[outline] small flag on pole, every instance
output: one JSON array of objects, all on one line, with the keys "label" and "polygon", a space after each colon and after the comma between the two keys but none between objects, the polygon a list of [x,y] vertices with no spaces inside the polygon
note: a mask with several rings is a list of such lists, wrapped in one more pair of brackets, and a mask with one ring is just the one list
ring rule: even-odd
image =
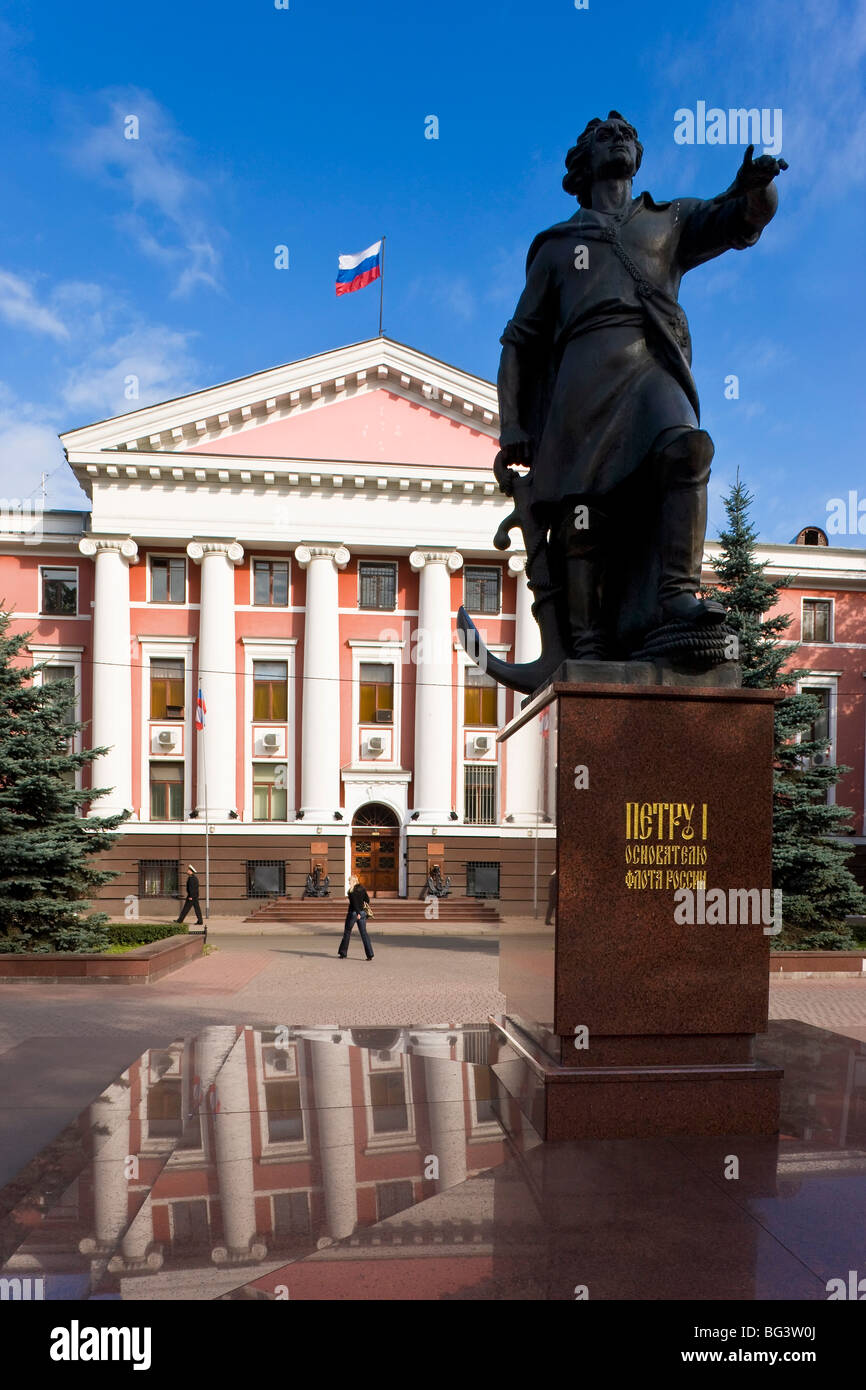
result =
[{"label": "small flag on pole", "polygon": [[357,291],[380,278],[382,266],[382,243],[381,239],[362,252],[354,255],[340,255],[336,289],[337,296]]},{"label": "small flag on pole", "polygon": [[197,731],[202,731],[205,726],[206,707],[201,690],[199,687],[195,713],[195,726]]}]

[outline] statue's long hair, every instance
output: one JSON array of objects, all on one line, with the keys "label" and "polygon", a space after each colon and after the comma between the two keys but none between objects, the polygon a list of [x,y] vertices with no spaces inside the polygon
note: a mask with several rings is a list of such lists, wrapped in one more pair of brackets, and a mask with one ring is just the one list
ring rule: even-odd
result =
[{"label": "statue's long hair", "polygon": [[[575,144],[568,152],[566,158],[566,173],[561,184],[565,192],[576,196],[582,208],[590,206],[591,198],[591,167],[590,154],[594,131],[604,123],[601,118],[593,118],[587,125]],[[617,111],[611,110],[606,119],[623,121],[636,144],[637,156],[635,172],[640,168],[643,154],[643,147],[639,140],[636,129]]]}]

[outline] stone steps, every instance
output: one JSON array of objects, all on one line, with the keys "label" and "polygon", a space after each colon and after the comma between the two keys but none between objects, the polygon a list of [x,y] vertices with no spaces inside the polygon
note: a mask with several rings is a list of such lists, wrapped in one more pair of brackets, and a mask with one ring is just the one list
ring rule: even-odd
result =
[{"label": "stone steps", "polygon": [[[483,899],[450,897],[438,902],[438,915],[434,918],[426,915],[428,905],[424,901],[394,898],[373,899],[374,921],[390,924],[408,923],[421,924],[431,921],[448,922],[475,922],[494,925],[501,921],[496,903]],[[250,922],[287,922],[343,922],[347,907],[345,898],[332,896],[324,899],[297,899],[281,898],[266,901],[244,920]]]}]

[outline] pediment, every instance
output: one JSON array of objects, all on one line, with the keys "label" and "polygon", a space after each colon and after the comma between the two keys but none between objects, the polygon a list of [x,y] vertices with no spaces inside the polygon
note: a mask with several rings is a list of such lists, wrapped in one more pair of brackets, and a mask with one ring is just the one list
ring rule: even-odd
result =
[{"label": "pediment", "polygon": [[496,439],[464,422],[427,404],[384,387],[373,387],[336,399],[286,412],[282,418],[261,421],[250,427],[224,431],[217,439],[190,446],[189,452],[249,458],[319,459],[323,461],[408,465],[478,468],[492,465],[497,447]]},{"label": "pediment", "polygon": [[299,458],[484,468],[492,466],[499,426],[496,391],[491,383],[391,339],[377,338],[304,359],[61,434],[71,464],[77,455],[112,454],[192,453],[243,458]]}]

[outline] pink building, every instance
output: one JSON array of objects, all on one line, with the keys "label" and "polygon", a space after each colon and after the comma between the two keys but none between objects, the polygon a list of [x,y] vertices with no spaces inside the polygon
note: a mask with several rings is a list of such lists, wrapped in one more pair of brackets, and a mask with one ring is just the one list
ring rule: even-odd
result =
[{"label": "pink building", "polygon": [[[132,814],[109,860],[120,873],[103,898],[115,912],[133,898],[148,900],[147,913],[173,914],[189,860],[201,869],[208,826],[212,911],[247,915],[261,897],[300,894],[313,865],[326,868],[336,897],[354,870],[377,896],[420,898],[432,862],[452,876],[454,897],[490,897],[508,912],[544,907],[556,832],[544,813],[543,730],[532,725],[502,749],[495,737],[520,701],[475,670],[455,638],[456,612],[465,603],[492,651],[513,661],[531,660],[538,648],[522,554],[495,551],[491,539],[508,506],[491,473],[499,427],[494,385],[389,339],[379,337],[72,431],[63,436],[69,463],[92,502],[90,513],[54,512],[0,534],[0,594],[50,675],[73,675],[77,716],[89,722],[92,743],[109,749],[94,766],[97,784],[113,788],[97,810],[126,809]],[[825,708],[832,756],[853,768],[835,795],[854,810],[856,838],[864,844],[866,552],[808,542],[827,538],[804,531],[796,545],[763,547],[772,572],[797,576],[782,600]],[[197,690],[208,707],[204,733],[195,733]]]}]

